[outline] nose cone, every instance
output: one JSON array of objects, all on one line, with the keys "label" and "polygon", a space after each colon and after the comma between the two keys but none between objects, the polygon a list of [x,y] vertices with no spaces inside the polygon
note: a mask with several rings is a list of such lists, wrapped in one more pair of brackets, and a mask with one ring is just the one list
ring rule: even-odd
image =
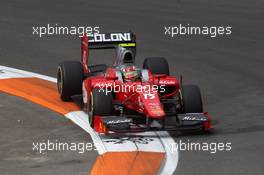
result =
[{"label": "nose cone", "polygon": [[164,112],[163,108],[157,106],[157,107],[152,108],[151,106],[147,111],[149,117],[152,118],[161,118],[165,116],[165,112]]},{"label": "nose cone", "polygon": [[144,93],[140,94],[141,100],[144,106],[146,113],[147,116],[151,118],[161,118],[165,116],[165,112],[164,112],[162,104],[160,102],[158,94],[156,92],[153,92],[149,93]]}]

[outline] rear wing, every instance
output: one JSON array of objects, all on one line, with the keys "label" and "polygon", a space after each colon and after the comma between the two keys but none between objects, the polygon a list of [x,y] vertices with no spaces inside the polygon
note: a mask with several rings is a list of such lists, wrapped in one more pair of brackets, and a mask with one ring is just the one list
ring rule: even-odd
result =
[{"label": "rear wing", "polygon": [[125,32],[127,33],[113,33],[99,34],[101,33],[95,34],[91,34],[87,35],[88,37],[89,49],[101,49],[116,48],[117,46],[133,48],[134,47],[136,47],[136,35],[130,32]]},{"label": "rear wing", "polygon": [[112,33],[100,34],[102,33],[94,34],[87,34],[89,35],[84,34],[81,41],[81,55],[82,59],[81,62],[83,66],[84,73],[88,73],[90,72],[88,64],[89,49],[113,49],[121,47],[132,49],[135,54],[136,50],[136,35],[130,32],[126,32],[124,33]]}]

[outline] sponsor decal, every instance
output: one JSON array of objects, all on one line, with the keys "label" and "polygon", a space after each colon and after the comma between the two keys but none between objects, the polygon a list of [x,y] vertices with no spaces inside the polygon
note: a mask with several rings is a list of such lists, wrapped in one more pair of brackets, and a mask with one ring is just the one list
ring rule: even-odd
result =
[{"label": "sponsor decal", "polygon": [[144,94],[143,93],[144,99],[148,100],[146,99],[150,99],[150,100],[155,98],[155,94]]},{"label": "sponsor decal", "polygon": [[97,33],[99,34],[90,34],[88,35],[89,39],[89,42],[110,42],[127,41],[131,41],[131,34],[129,33],[117,33],[105,34],[101,34]]},{"label": "sponsor decal", "polygon": [[106,121],[106,123],[107,125],[116,124],[128,123],[132,122],[132,119],[118,119],[116,120],[110,120]]},{"label": "sponsor decal", "polygon": [[194,121],[198,121],[196,120],[201,121],[207,121],[207,118],[206,117],[198,116],[186,116],[181,119],[183,120]]},{"label": "sponsor decal", "polygon": [[160,104],[156,102],[151,102],[147,104],[150,106],[159,106]]},{"label": "sponsor decal", "polygon": [[175,84],[175,81],[171,80],[160,80],[159,83],[160,84],[170,85]]},{"label": "sponsor decal", "polygon": [[164,113],[162,109],[155,109],[151,110],[151,112],[156,114],[157,115],[164,115]]},{"label": "sponsor decal", "polygon": [[[107,88],[112,87],[112,83],[95,83],[94,87],[97,88],[99,88],[99,92],[106,92],[106,96],[109,91]],[[111,90],[110,91],[111,93]]]},{"label": "sponsor decal", "polygon": [[95,83],[94,87],[99,87],[112,86],[112,83]]},{"label": "sponsor decal", "polygon": [[149,105],[149,109],[151,110],[155,110],[159,109],[157,110],[161,109],[160,105],[158,104],[154,106],[153,105]]}]

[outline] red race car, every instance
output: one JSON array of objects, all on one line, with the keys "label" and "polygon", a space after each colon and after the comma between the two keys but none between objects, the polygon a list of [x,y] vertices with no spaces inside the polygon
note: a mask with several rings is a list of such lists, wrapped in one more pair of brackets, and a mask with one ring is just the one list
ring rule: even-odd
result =
[{"label": "red race car", "polygon": [[[207,113],[203,111],[203,106],[199,87],[195,85],[182,85],[181,77],[178,79],[174,76],[170,76],[169,65],[166,59],[161,57],[157,57],[145,58],[142,69],[135,65],[136,45],[136,36],[132,33],[110,33],[108,34],[94,34],[87,37],[86,33],[82,38],[81,49],[82,58],[81,62],[75,61],[66,61],[59,64],[57,71],[57,85],[60,96],[63,101],[68,101],[72,100],[74,96],[82,96],[83,106],[88,115],[90,125],[99,133],[124,132],[134,132],[160,130],[198,130],[207,131],[212,128],[210,117]],[[89,49],[115,49],[117,54],[115,61],[111,67],[104,64],[96,65],[89,65]]]}]

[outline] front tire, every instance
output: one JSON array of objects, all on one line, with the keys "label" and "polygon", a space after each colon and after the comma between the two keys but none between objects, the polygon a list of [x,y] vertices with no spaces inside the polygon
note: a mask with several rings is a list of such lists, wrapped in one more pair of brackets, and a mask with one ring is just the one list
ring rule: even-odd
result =
[{"label": "front tire", "polygon": [[90,105],[88,113],[89,113],[89,121],[91,126],[93,127],[94,125],[94,117],[95,115],[104,116],[108,116],[113,115],[113,110],[114,112],[113,105],[113,97],[112,93],[107,93],[106,95],[106,92],[98,89],[93,89],[91,93],[90,100]]},{"label": "front tire", "polygon": [[82,89],[83,73],[83,69],[81,63],[77,61],[66,61],[59,64],[57,70],[57,88],[61,98],[64,101],[69,101],[71,100],[71,96],[78,94],[82,94]]},{"label": "front tire", "polygon": [[202,101],[201,94],[199,87],[195,85],[184,85],[182,88],[181,92],[183,107],[183,112],[186,113],[202,113],[203,111],[203,105]]}]

